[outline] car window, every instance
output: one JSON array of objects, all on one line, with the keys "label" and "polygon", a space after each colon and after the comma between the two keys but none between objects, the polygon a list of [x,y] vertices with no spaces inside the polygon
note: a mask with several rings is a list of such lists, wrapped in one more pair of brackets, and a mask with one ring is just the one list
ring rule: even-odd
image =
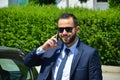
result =
[{"label": "car window", "polygon": [[3,72],[0,71],[1,72],[1,76],[5,77],[3,78],[8,78],[4,80],[26,80],[30,78],[30,75],[27,73],[29,73],[28,69],[24,66],[25,65],[20,62],[15,60],[9,59],[4,59],[0,58],[0,64],[2,71]]},{"label": "car window", "polygon": [[8,59],[0,59],[0,64],[4,70],[11,71],[19,71],[19,69],[17,65],[12,61],[14,60]]}]

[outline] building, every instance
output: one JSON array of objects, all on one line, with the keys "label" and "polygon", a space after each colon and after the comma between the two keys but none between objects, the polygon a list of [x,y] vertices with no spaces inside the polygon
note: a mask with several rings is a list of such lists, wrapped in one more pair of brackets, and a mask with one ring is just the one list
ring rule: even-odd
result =
[{"label": "building", "polygon": [[78,0],[56,0],[56,4],[58,8],[62,8],[71,7],[82,7],[91,9],[96,10],[103,10],[108,9],[109,5],[108,4],[108,0],[87,0],[87,2],[82,2],[82,3]]},{"label": "building", "polygon": [[17,6],[26,4],[30,1],[26,0],[0,0],[0,8],[7,7],[11,5]]}]

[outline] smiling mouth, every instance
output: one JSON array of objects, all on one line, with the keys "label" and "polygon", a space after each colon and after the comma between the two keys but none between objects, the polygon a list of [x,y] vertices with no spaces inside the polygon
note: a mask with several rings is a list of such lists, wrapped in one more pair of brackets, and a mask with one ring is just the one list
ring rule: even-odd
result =
[{"label": "smiling mouth", "polygon": [[66,41],[68,40],[68,36],[66,36],[62,37],[63,40]]},{"label": "smiling mouth", "polygon": [[68,39],[68,36],[62,36],[63,39]]}]

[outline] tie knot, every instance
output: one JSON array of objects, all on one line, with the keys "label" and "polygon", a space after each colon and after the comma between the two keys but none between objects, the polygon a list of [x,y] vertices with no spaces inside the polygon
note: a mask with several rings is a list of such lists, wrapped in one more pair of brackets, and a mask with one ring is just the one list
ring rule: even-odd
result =
[{"label": "tie knot", "polygon": [[70,49],[66,48],[65,51],[66,54],[68,55],[70,51]]}]

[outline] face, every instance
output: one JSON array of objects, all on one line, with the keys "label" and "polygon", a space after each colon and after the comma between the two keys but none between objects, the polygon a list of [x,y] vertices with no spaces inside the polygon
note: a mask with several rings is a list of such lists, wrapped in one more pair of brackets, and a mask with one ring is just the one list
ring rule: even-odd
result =
[{"label": "face", "polygon": [[79,26],[76,26],[75,28],[73,20],[70,16],[70,18],[64,19],[59,19],[58,22],[58,30],[60,39],[64,42],[63,43],[70,47],[71,46],[75,43],[76,39],[76,35],[79,29]]}]

